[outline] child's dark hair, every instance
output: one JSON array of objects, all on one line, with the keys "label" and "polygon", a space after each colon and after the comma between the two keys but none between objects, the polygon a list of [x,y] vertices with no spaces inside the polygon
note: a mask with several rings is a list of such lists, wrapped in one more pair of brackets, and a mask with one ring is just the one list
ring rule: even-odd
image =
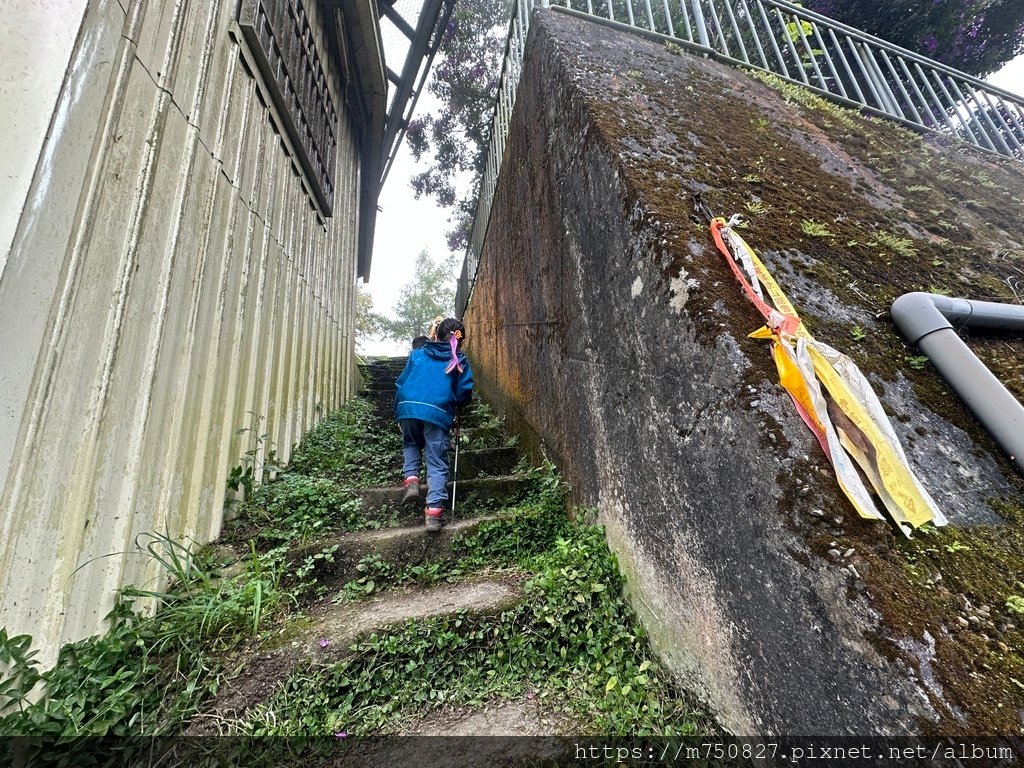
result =
[{"label": "child's dark hair", "polygon": [[464,324],[460,321],[454,318],[446,318],[439,323],[435,332],[435,337],[437,341],[448,341],[450,337],[454,335],[458,340],[458,344],[460,348],[466,337],[466,330]]},{"label": "child's dark hair", "polygon": [[412,343],[412,349],[418,349],[424,346],[424,345],[428,340],[427,336],[420,335],[413,338]]}]

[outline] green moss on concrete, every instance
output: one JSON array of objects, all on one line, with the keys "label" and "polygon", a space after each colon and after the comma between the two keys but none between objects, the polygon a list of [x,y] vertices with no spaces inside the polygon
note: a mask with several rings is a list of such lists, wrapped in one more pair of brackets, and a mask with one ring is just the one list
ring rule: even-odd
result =
[{"label": "green moss on concrete", "polygon": [[[603,144],[615,151],[628,202],[639,206],[638,228],[659,238],[665,286],[684,269],[701,284],[686,303],[691,322],[715,336],[725,315],[739,337],[763,324],[721,261],[694,255],[712,250],[705,217],[693,214],[696,191],[718,215],[745,214],[751,223],[742,234],[773,268],[810,281],[863,318],[863,327],[806,306],[796,291],[790,293],[813,334],[849,354],[881,386],[905,376],[922,405],[972,437],[981,456],[996,455],[1010,487],[1024,492],[1024,484],[934,370],[902,341],[886,315],[893,299],[908,291],[920,290],[1001,302],[1019,301],[1012,285],[1024,275],[1024,241],[1020,221],[1024,174],[1019,164],[941,138],[927,137],[837,106],[805,90],[767,75],[723,77],[708,72],[708,64],[639,47],[626,73],[588,59],[590,107]],[[836,489],[832,509],[844,511],[839,522],[804,523],[794,515],[800,490],[792,479],[828,466],[822,456],[778,477],[786,492],[781,507],[793,528],[803,528],[812,553],[830,559],[829,550],[855,551],[848,561],[860,578],[851,579],[851,600],[864,595],[882,616],[875,644],[884,655],[908,662],[924,680],[940,721],[928,726],[937,733],[961,736],[1021,732],[1020,712],[1024,711],[1024,641],[1009,599],[1024,592],[1024,506],[1019,498],[992,499],[991,506],[1006,523],[926,531],[909,541],[884,525],[858,520]],[[971,334],[970,346],[1019,398],[1024,394],[1024,339]],[[777,381],[768,352],[750,341],[748,378],[759,384]],[[684,61],[685,78],[673,70],[672,60]],[[919,424],[915,433],[926,440],[929,429]],[[892,412],[890,418],[906,422],[910,415]]]}]

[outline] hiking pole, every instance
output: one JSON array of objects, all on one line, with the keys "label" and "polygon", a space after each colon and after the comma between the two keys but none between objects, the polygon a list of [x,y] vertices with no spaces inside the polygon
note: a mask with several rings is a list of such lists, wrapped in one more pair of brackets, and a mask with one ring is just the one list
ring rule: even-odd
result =
[{"label": "hiking pole", "polygon": [[453,522],[455,517],[456,492],[458,473],[459,445],[461,441],[461,408],[457,408],[455,418],[455,453],[451,502],[451,515]]}]

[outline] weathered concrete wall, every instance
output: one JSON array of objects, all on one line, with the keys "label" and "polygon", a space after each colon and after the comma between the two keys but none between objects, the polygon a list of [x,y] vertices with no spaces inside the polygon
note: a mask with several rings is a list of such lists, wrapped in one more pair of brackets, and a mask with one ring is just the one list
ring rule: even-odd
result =
[{"label": "weathered concrete wall", "polygon": [[[153,583],[156,564],[136,552],[137,534],[149,532],[204,541],[216,535],[222,522],[225,477],[252,444],[252,434],[235,434],[258,414],[280,457],[319,416],[340,405],[354,387],[353,339],[360,151],[356,118],[349,110],[338,69],[319,30],[333,27],[335,19],[317,20],[317,3],[306,3],[339,118],[334,216],[325,218],[314,209],[289,149],[232,31],[238,3],[120,2],[96,0],[75,23],[74,48],[40,69],[59,90],[45,141],[21,144],[34,171],[0,281],[0,627],[33,635],[49,661],[61,642],[97,632],[119,585]],[[7,94],[32,81],[34,63],[26,53],[22,68],[4,74]],[[49,29],[37,28],[25,34],[45,36]]]},{"label": "weathered concrete wall", "polygon": [[[0,274],[4,268],[16,226],[26,199],[36,163],[49,126],[87,4],[86,0],[50,0],[29,5],[15,0],[3,0],[0,4],[0,13],[6,22],[0,26],[0,49],[3,53],[3,67],[0,73],[0,113],[6,116],[0,129],[0,144],[7,150],[0,154],[0,178],[5,180],[0,189]],[[54,126],[58,131],[63,127],[59,118]],[[44,28],[47,34],[38,34]]]},{"label": "weathered concrete wall", "polygon": [[[763,323],[712,246],[706,221],[692,213],[696,190],[719,214],[751,213],[749,235],[818,337],[850,353],[875,382],[920,477],[956,526],[974,525],[981,543],[1001,540],[991,501],[1019,499],[1023,483],[930,371],[907,366],[908,351],[885,316],[889,301],[904,291],[935,284],[957,295],[1014,298],[1002,280],[1024,267],[1019,209],[1024,173],[1012,163],[927,144],[913,134],[822,105],[803,106],[736,70],[554,12],[537,12],[477,281],[466,315],[470,352],[481,387],[530,438],[558,461],[581,504],[595,506],[628,579],[635,604],[667,664],[714,707],[726,727],[739,734],[906,734],[933,724],[980,733],[1011,730],[1024,703],[1005,677],[1020,659],[1001,650],[1019,641],[1009,620],[979,636],[959,627],[960,598],[992,602],[1013,580],[997,572],[1020,564],[1016,538],[983,588],[955,569],[971,559],[944,540],[913,555],[886,524],[859,521],[838,491],[830,467],[779,385],[766,343],[745,337]],[[1019,394],[1024,388],[1019,341],[980,340],[981,353]],[[957,551],[947,570],[929,559],[943,547]],[[806,220],[826,224],[833,235],[816,237],[803,232]]]}]

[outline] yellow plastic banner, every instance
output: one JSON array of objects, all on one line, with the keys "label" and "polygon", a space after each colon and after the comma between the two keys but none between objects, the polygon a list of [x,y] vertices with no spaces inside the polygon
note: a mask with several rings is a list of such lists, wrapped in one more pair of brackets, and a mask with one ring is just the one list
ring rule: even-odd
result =
[{"label": "yellow plastic banner", "polygon": [[[846,356],[814,338],[806,329],[789,299],[751,248],[723,219],[714,219],[711,226],[714,239],[749,297],[769,324],[749,335],[754,338],[769,339],[781,384],[790,395],[801,417],[818,439],[833,465],[840,486],[860,517],[882,519],[851,459],[860,467],[890,515],[904,533],[928,522],[944,526],[945,518],[909,467],[901,445],[872,388],[856,365]],[[771,300],[770,304],[763,300],[762,285]],[[821,390],[822,385],[831,399],[827,401]]]}]

